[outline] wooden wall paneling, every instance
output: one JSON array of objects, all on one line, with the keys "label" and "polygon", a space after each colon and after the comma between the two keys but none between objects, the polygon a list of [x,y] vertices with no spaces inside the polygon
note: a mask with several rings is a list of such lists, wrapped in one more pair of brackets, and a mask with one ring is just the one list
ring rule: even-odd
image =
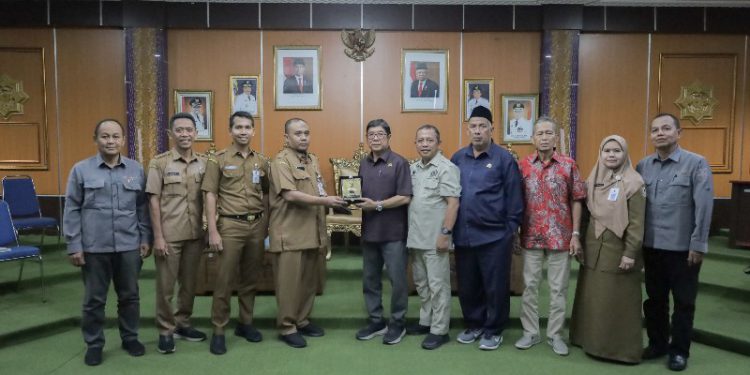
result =
[{"label": "wooden wall paneling", "polygon": [[742,173],[737,167],[742,155],[742,125],[737,116],[741,109],[741,88],[745,87],[743,71],[738,70],[745,65],[745,37],[736,35],[653,35],[651,53],[652,71],[650,93],[649,118],[661,110],[679,115],[679,109],[673,103],[679,96],[679,86],[689,84],[698,79],[704,84],[714,87],[714,96],[719,102],[714,111],[714,118],[695,125],[687,119],[681,120],[683,130],[681,143],[686,149],[700,153],[706,156],[713,169],[715,194],[716,198],[727,198],[731,196],[731,186],[729,181],[738,179]]},{"label": "wooden wall paneling", "polygon": [[[114,118],[127,127],[125,89],[125,44],[123,31],[118,29],[58,29],[58,67],[61,137],[57,142],[61,145],[60,166],[63,195],[70,170],[76,162],[94,155],[97,151],[93,138],[93,131],[96,123],[106,118]],[[121,152],[127,155],[126,142]]]},{"label": "wooden wall paneling", "polygon": [[[18,29],[7,28],[0,31],[0,50],[23,49],[35,51],[19,59],[17,54],[9,61],[0,61],[0,73],[6,73],[17,79],[28,76],[33,77],[32,81],[24,78],[24,91],[31,97],[24,105],[24,114],[11,116],[7,122],[17,122],[7,134],[0,134],[4,148],[20,159],[42,159],[42,152],[46,153],[46,166],[40,170],[10,170],[0,167],[0,176],[15,174],[27,174],[33,178],[38,194],[59,194],[58,174],[57,143],[56,138],[57,130],[55,96],[54,63],[52,30],[43,28],[35,29],[30,28]],[[42,70],[44,70],[44,80],[42,80]],[[0,123],[7,120],[0,119]],[[26,137],[33,137],[31,141]]]},{"label": "wooden wall paneling", "polygon": [[[531,93],[539,93],[540,55],[542,37],[541,33],[534,32],[524,33],[496,32],[498,33],[465,33],[463,39],[463,54],[464,78],[479,77],[495,78],[495,92],[493,100],[494,139],[498,144],[502,142],[502,126],[501,95],[506,94]],[[513,144],[513,148],[521,158],[533,152],[534,148],[531,144]],[[465,123],[461,128],[462,136],[462,142],[460,148],[469,144]]]},{"label": "wooden wall paneling", "polygon": [[577,139],[577,161],[582,174],[586,178],[598,159],[598,148],[603,138],[612,134],[617,134],[625,138],[628,142],[630,156],[633,163],[637,163],[643,156],[652,151],[647,139],[646,108],[648,60],[648,36],[641,34],[581,34],[579,52],[578,122]]},{"label": "wooden wall paneling", "polygon": [[[443,152],[449,157],[459,148],[460,98],[458,94],[460,90],[460,33],[416,32],[379,32],[375,43],[376,53],[364,63],[364,127],[371,119],[384,118],[392,128],[391,148],[408,159],[416,158],[417,154],[414,142],[416,129],[423,124],[432,124],[440,129]],[[444,112],[401,112],[401,79],[402,49],[448,50],[448,110]]]},{"label": "wooden wall paneling", "polygon": [[[195,149],[204,153],[213,142],[219,150],[231,145],[231,136],[229,135],[228,122],[231,110],[229,80],[230,75],[261,75],[260,56],[260,32],[247,30],[168,30],[168,46],[169,108],[168,115],[174,114],[174,90],[210,90],[214,92],[213,114],[212,114],[214,141],[196,142]],[[263,150],[260,134],[264,125],[256,118],[256,133],[251,145],[254,149]],[[264,90],[259,98],[258,104],[262,114],[269,109],[268,93]],[[260,77],[262,83],[265,77]]]},{"label": "wooden wall paneling", "polygon": [[[310,150],[318,156],[328,193],[334,194],[333,174],[329,160],[332,157],[350,157],[360,142],[360,63],[356,62],[345,55],[340,31],[270,31],[263,34],[264,56],[264,84],[265,115],[263,120],[265,128],[263,135],[264,152],[271,157],[283,148],[283,125],[288,119],[296,117],[304,119],[311,127],[311,141]],[[274,74],[278,74],[274,69],[274,46],[321,46],[321,110],[274,110]],[[379,33],[375,43],[376,53],[364,63],[366,68],[374,57],[385,50],[380,44],[382,33]],[[369,96],[366,90],[364,100],[380,100],[381,91],[372,91],[379,94]]]}]

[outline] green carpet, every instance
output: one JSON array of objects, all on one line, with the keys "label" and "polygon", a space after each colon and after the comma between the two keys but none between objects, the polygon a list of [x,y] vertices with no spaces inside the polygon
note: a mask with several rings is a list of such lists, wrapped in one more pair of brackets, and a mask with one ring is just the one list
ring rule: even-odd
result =
[{"label": "green carpet", "polygon": [[[367,343],[354,340],[354,333],[364,322],[365,315],[361,289],[361,260],[357,246],[345,251],[335,247],[333,259],[328,263],[328,281],[324,295],[317,297],[312,319],[328,330],[325,338],[309,339],[309,347],[302,350],[290,349],[277,340],[274,329],[275,299],[269,295],[258,296],[256,303],[256,323],[265,336],[264,343],[252,344],[228,335],[228,353],[222,357],[210,355],[207,343],[177,342],[177,353],[165,357],[155,351],[157,334],[154,325],[154,267],[152,257],[145,262],[140,285],[142,318],[140,336],[148,350],[145,358],[131,358],[120,349],[116,323],[116,295],[110,293],[107,311],[108,323],[105,361],[99,369],[86,368],[82,361],[85,349],[78,326],[83,288],[79,272],[68,264],[64,252],[52,244],[43,247],[48,303],[41,303],[37,263],[27,262],[20,288],[16,289],[17,263],[0,264],[0,313],[4,320],[0,328],[0,372],[16,374],[66,374],[104,370],[108,373],[155,373],[204,374],[208,373],[307,374],[442,374],[495,372],[526,373],[554,372],[567,374],[622,373],[664,373],[664,361],[647,362],[637,366],[625,366],[591,359],[575,347],[568,358],[559,358],[544,343],[527,351],[518,351],[511,345],[521,334],[518,318],[520,297],[512,297],[510,326],[505,333],[505,342],[499,351],[487,353],[479,351],[475,345],[461,345],[454,341],[432,353],[418,348],[422,338],[408,337],[398,346],[384,346],[377,338]],[[711,239],[711,252],[703,265],[695,322],[695,338],[689,370],[695,373],[745,374],[750,366],[750,297],[750,277],[741,272],[750,262],[750,251],[726,248],[726,237],[715,237]],[[209,315],[211,298],[197,297],[193,325],[210,333]],[[454,296],[451,335],[454,339],[461,328],[460,309]],[[418,313],[418,297],[411,296],[408,317],[415,319]],[[540,292],[541,314],[545,315],[548,301],[546,285]],[[569,298],[572,307],[577,270],[575,265],[571,275]],[[37,239],[26,235],[24,242],[33,243]],[[233,298],[232,312],[236,317],[237,305]]]}]

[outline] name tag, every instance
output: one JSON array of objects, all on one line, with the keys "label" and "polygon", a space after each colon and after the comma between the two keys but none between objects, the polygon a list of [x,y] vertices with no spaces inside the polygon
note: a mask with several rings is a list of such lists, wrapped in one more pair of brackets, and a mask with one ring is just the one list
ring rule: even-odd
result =
[{"label": "name tag", "polygon": [[180,176],[180,172],[174,171],[167,171],[166,174],[166,176]]},{"label": "name tag", "polygon": [[232,165],[227,165],[223,168],[226,170],[234,170],[238,169],[238,166]]},{"label": "name tag", "polygon": [[608,200],[611,201],[616,201],[618,197],[619,193],[619,189],[618,187],[614,187],[610,189],[608,196]]},{"label": "name tag", "polygon": [[257,184],[261,183],[260,182],[260,172],[258,169],[254,169],[252,172],[252,183]]}]

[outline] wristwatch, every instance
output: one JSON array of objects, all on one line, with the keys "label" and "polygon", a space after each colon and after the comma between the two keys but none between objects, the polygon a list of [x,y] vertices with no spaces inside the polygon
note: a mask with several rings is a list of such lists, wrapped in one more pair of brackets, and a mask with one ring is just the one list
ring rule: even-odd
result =
[{"label": "wristwatch", "polygon": [[574,231],[573,230],[572,235],[577,237],[580,236],[580,232],[578,231]]},{"label": "wristwatch", "polygon": [[376,211],[380,212],[382,211],[384,207],[383,206],[382,201],[378,201],[375,210],[376,208]]},{"label": "wristwatch", "polygon": [[445,227],[442,227],[441,230],[441,234],[446,235],[451,235],[453,231]]}]

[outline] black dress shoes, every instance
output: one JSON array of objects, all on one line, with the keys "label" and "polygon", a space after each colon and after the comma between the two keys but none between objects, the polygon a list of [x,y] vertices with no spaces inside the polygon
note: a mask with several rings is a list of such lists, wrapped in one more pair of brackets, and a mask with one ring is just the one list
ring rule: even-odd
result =
[{"label": "black dress shoes", "polygon": [[279,336],[280,340],[284,342],[291,347],[296,348],[303,348],[307,346],[307,342],[298,331],[293,333]]},{"label": "black dress shoes", "polygon": [[449,334],[440,335],[436,335],[429,333],[423,341],[421,345],[423,349],[429,350],[433,350],[438,348],[450,340]]},{"label": "black dress shoes", "polygon": [[309,323],[309,324],[305,326],[300,328],[298,326],[297,330],[301,335],[311,337],[320,337],[324,336],[325,332],[322,328],[315,325],[311,323]]},{"label": "black dress shoes", "polygon": [[656,359],[664,356],[667,354],[666,350],[663,350],[651,345],[648,345],[643,351],[642,355],[642,359],[647,360]]},{"label": "black dress shoes", "polygon": [[143,344],[137,340],[130,340],[122,342],[122,348],[132,356],[136,357],[145,355],[145,348]]},{"label": "black dress shoes", "polygon": [[213,334],[210,345],[210,352],[216,355],[222,355],[226,353],[225,336],[223,335],[219,335]]},{"label": "black dress shoes", "polygon": [[89,366],[96,366],[102,363],[102,347],[89,347],[86,352],[84,360],[85,364]]},{"label": "black dress shoes", "polygon": [[247,341],[252,342],[258,342],[262,341],[262,334],[250,324],[238,324],[235,330],[235,335],[237,336],[244,337]]},{"label": "black dress shoes", "polygon": [[687,366],[687,359],[685,356],[679,355],[670,355],[669,358],[668,364],[668,368],[673,371],[680,371],[684,370]]}]

